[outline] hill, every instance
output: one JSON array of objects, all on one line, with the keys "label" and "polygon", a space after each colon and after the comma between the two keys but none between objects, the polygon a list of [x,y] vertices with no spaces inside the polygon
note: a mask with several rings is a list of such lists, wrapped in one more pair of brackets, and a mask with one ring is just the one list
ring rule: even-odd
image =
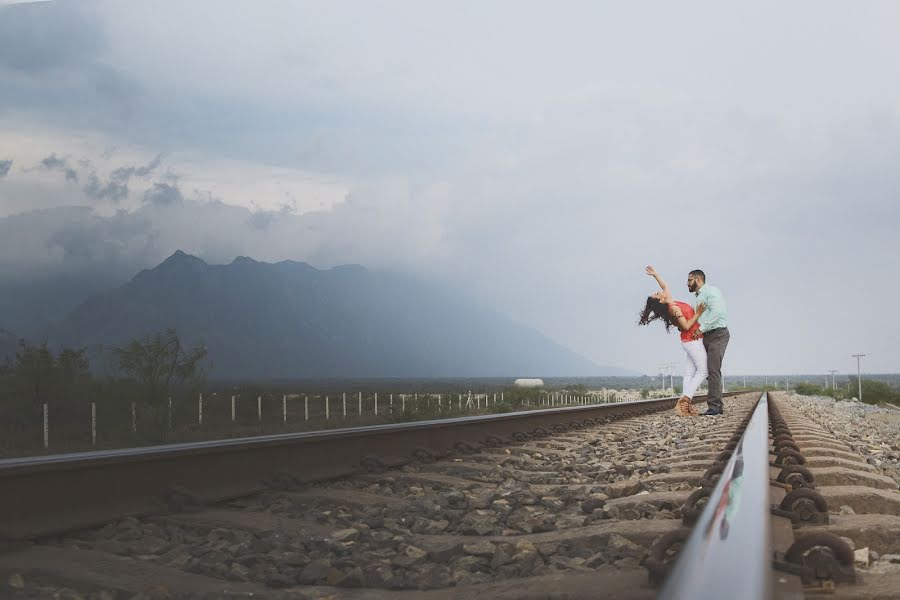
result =
[{"label": "hill", "polygon": [[564,376],[613,374],[615,370],[602,368],[535,331],[449,291],[392,273],[374,272],[353,264],[321,271],[305,263],[287,261],[271,264],[240,256],[229,265],[213,265],[179,251],[153,269],[141,271],[125,285],[90,298],[67,316],[51,335],[54,342],[71,346],[117,345],[149,333],[175,327],[186,344],[205,343],[211,363],[210,376],[231,378]]}]

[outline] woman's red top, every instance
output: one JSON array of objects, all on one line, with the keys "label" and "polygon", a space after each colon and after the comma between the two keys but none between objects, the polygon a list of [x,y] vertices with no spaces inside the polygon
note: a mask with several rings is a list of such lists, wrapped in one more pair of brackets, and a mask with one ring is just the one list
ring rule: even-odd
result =
[{"label": "woman's red top", "polygon": [[[694,309],[689,304],[679,301],[674,301],[674,304],[678,306],[681,310],[682,314],[686,320],[692,319],[694,315]],[[693,341],[692,333],[700,328],[699,322],[695,322],[693,326],[687,331],[681,331],[681,342],[688,342]],[[702,334],[701,334],[698,339],[702,338]]]}]

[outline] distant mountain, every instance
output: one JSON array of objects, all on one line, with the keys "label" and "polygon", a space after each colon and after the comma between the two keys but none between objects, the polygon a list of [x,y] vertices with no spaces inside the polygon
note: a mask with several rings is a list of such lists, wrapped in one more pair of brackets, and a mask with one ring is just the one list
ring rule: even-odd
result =
[{"label": "distant mountain", "polygon": [[373,272],[354,264],[322,270],[292,260],[269,265],[241,256],[228,265],[210,265],[179,250],[157,267],[142,271],[124,286],[90,298],[66,317],[53,333],[51,341],[72,346],[113,345],[174,326],[186,344],[204,343],[209,351],[211,376],[235,378],[564,376],[618,374],[616,369],[602,368],[535,331],[466,299],[459,294],[391,273]]}]

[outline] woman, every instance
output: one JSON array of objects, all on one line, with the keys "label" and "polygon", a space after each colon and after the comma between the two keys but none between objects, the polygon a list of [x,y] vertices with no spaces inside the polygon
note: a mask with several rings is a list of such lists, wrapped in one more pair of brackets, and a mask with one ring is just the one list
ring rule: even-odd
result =
[{"label": "woman", "polygon": [[647,266],[646,273],[655,278],[662,291],[655,293],[648,298],[639,320],[639,325],[646,325],[657,319],[663,320],[667,333],[674,325],[681,331],[681,341],[687,357],[683,379],[683,393],[675,408],[676,413],[683,416],[695,416],[699,413],[691,406],[691,401],[700,385],[708,376],[706,352],[697,321],[705,308],[702,304],[696,312],[689,304],[674,300],[667,285],[652,266]]}]

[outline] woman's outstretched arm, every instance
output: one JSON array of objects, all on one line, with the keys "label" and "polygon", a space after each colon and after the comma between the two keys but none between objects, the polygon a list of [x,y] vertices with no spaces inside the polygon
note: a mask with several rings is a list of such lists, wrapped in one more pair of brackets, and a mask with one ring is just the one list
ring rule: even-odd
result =
[{"label": "woman's outstretched arm", "polygon": [[666,283],[652,266],[647,266],[645,270],[647,274],[655,278],[655,279],[664,293],[665,293],[667,297],[671,295],[667,284]]}]

